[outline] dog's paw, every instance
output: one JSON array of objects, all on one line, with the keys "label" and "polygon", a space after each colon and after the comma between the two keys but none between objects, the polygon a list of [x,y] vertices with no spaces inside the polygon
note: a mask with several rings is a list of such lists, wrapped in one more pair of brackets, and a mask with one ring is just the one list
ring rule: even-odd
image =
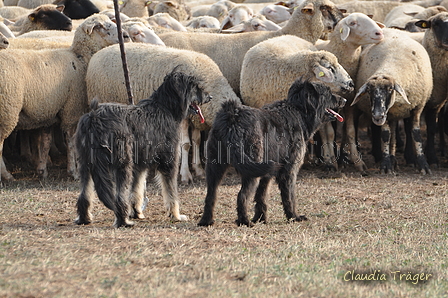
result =
[{"label": "dog's paw", "polygon": [[79,217],[75,219],[74,222],[75,224],[80,225],[87,225],[91,224],[91,220],[86,218],[81,218]]},{"label": "dog's paw", "polygon": [[198,224],[198,226],[210,226],[214,224],[214,220],[206,220],[202,219]]},{"label": "dog's paw", "polygon": [[306,216],[302,215],[300,216],[296,216],[295,218],[291,219],[296,222],[307,221],[308,219]]}]

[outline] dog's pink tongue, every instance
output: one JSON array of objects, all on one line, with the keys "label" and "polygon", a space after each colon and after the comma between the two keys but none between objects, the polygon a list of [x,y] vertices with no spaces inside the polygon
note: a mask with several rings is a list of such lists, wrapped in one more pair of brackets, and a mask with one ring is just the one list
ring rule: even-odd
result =
[{"label": "dog's pink tongue", "polygon": [[342,116],[336,112],[331,109],[327,109],[327,111],[336,117],[336,118],[339,122],[343,122],[344,120]]},{"label": "dog's pink tongue", "polygon": [[200,119],[200,122],[203,123],[205,122],[205,120],[201,110],[199,106],[193,103],[192,105],[195,110],[197,113]]}]

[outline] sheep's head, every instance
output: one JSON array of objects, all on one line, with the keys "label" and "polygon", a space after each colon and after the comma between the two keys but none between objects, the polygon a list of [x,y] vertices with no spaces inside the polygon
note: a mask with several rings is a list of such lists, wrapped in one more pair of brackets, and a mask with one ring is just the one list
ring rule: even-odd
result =
[{"label": "sheep's head", "polygon": [[301,14],[313,16],[318,13],[321,15],[321,19],[323,26],[323,33],[332,32],[337,24],[343,17],[342,11],[338,9],[334,3],[328,0],[312,0],[310,1],[305,1],[299,6],[294,8],[295,11],[300,10]]},{"label": "sheep's head", "polygon": [[384,39],[383,31],[382,30],[385,26],[381,23],[373,21],[370,17],[362,13],[352,13],[340,21],[336,27],[335,34],[339,34],[342,41],[349,42],[358,46],[369,44],[376,44],[380,42]]},{"label": "sheep's head", "polygon": [[57,6],[52,4],[45,4],[38,7],[28,15],[28,19],[33,25],[34,30],[61,30],[72,31],[72,20],[64,14],[63,15],[64,5]]},{"label": "sheep's head", "polygon": [[442,12],[432,17],[427,20],[421,20],[416,22],[415,25],[419,27],[424,29],[431,30],[434,36],[435,41],[438,47],[442,48],[448,51],[448,12]]},{"label": "sheep's head", "polygon": [[133,42],[137,42],[154,44],[156,45],[165,46],[164,42],[155,34],[154,30],[150,28],[141,22],[132,21],[128,21],[123,23],[123,29],[127,31],[129,34]]},{"label": "sheep's head", "polygon": [[337,58],[331,53],[324,51],[311,52],[313,53],[308,54],[311,62],[311,69],[313,70],[316,79],[325,83],[329,86],[333,92],[339,93],[343,93],[352,92],[354,89],[354,84],[348,73],[346,71],[338,62]]},{"label": "sheep's head", "polygon": [[118,37],[117,28],[116,24],[109,19],[106,15],[100,14],[96,14],[89,17],[80,25],[75,34],[76,37],[78,30],[81,30],[92,39],[94,40],[94,42],[102,48],[113,44],[118,43]]},{"label": "sheep's head", "polygon": [[401,96],[406,104],[411,104],[408,99],[404,89],[392,77],[384,75],[376,75],[378,76],[373,76],[363,85],[359,89],[351,105],[356,104],[366,94],[370,99],[372,116],[372,120],[375,125],[382,126],[386,122],[389,109],[395,104],[395,92],[398,92]]}]

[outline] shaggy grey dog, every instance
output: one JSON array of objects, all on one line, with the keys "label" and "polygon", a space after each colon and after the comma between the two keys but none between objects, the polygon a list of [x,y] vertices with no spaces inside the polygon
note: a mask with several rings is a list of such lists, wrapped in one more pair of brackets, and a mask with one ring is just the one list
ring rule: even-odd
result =
[{"label": "shaggy grey dog", "polygon": [[137,105],[128,105],[112,103],[99,104],[94,100],[92,104],[92,111],[82,116],[79,121],[75,137],[80,166],[81,191],[77,203],[77,209],[78,217],[74,223],[81,224],[90,224],[92,219],[89,211],[95,190],[101,202],[115,213],[115,227],[129,227],[135,223],[128,218],[143,218],[142,207],[147,175],[148,171],[157,172],[162,188],[162,193],[169,215],[176,220],[186,220],[186,216],[180,214],[177,187],[177,179],[179,164],[179,154],[180,124],[187,116],[189,109],[201,115],[198,105],[206,101],[208,97],[199,85],[199,81],[194,77],[174,71],[165,77],[161,86],[153,93],[149,99],[141,100]]},{"label": "shaggy grey dog", "polygon": [[[218,186],[225,172],[229,166],[233,166],[240,175],[242,185],[237,198],[237,225],[244,225],[251,226],[253,222],[261,221],[266,222],[267,218],[267,206],[265,202],[269,186],[274,176],[280,189],[283,207],[287,219],[298,221],[306,220],[306,216],[297,216],[295,209],[295,187],[298,171],[303,163],[306,151],[306,143],[324,122],[337,119],[342,122],[342,117],[333,110],[342,107],[345,103],[345,99],[333,94],[328,87],[320,83],[312,83],[299,79],[293,83],[289,90],[287,99],[269,104],[259,109],[246,106],[233,102],[226,102],[217,114],[207,142],[207,152],[206,175],[207,191],[203,216],[198,225],[205,226],[214,224],[213,211],[215,205]],[[255,191],[255,215],[250,223],[247,212],[249,199],[253,196]]]}]

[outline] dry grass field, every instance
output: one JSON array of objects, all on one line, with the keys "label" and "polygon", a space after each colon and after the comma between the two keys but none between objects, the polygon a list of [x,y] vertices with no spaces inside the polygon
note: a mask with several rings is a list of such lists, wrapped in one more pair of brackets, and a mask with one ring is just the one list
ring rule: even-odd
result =
[{"label": "dry grass field", "polygon": [[309,221],[291,224],[285,220],[277,187],[272,188],[269,203],[269,223],[256,225],[252,228],[236,227],[236,196],[239,189],[239,182],[236,175],[229,173],[219,190],[215,226],[208,228],[197,227],[206,191],[204,181],[197,181],[192,185],[180,187],[181,211],[191,219],[187,222],[170,222],[165,213],[158,187],[150,183],[147,192],[150,201],[145,211],[146,219],[138,221],[133,229],[113,229],[113,214],[96,200],[94,208],[94,222],[88,226],[77,226],[73,222],[76,216],[75,205],[79,187],[78,183],[66,177],[64,165],[55,162],[50,170],[50,178],[42,182],[34,176],[33,171],[17,162],[12,168],[17,181],[4,184],[0,191],[0,297],[250,297],[448,297],[448,170],[444,167],[434,171],[432,176],[422,176],[413,169],[404,166],[394,175],[380,175],[372,163],[368,175],[362,176],[349,168],[335,175],[326,174],[320,169],[308,166],[301,170],[297,188],[297,203],[300,214],[307,214]]}]

